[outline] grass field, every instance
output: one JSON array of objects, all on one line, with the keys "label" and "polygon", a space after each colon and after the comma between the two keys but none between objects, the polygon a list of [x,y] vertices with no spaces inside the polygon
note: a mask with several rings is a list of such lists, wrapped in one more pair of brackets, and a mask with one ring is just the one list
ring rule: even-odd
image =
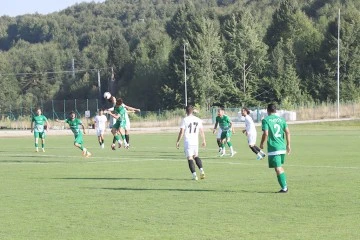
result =
[{"label": "grass field", "polygon": [[100,150],[95,136],[85,136],[85,145],[94,155],[90,158],[83,158],[80,151],[72,146],[73,136],[48,136],[45,153],[35,153],[32,136],[17,138],[0,138],[0,239],[175,239],[285,239],[289,240],[320,239],[359,239],[360,202],[360,121],[304,125],[290,125],[292,136],[292,154],[286,158],[285,170],[288,178],[289,194],[274,194],[280,189],[274,171],[267,168],[267,160],[256,161],[255,156],[247,146],[245,138],[238,129],[232,140],[238,154],[233,157],[218,157],[214,134],[207,133],[207,148],[200,150],[207,179],[193,182],[183,152],[175,148],[177,133],[155,134],[132,134],[131,139],[132,148],[128,150],[122,149],[111,151],[109,145],[111,137],[107,135],[106,149]]}]

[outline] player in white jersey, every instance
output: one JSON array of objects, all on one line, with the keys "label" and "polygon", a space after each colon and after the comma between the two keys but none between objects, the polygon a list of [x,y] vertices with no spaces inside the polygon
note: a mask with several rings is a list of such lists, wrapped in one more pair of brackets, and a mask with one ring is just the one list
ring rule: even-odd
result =
[{"label": "player in white jersey", "polygon": [[96,132],[98,139],[98,141],[102,149],[104,148],[104,133],[106,128],[107,118],[104,114],[104,110],[103,109],[99,109],[98,114],[94,119]]},{"label": "player in white jersey", "polygon": [[[126,110],[125,113],[126,124],[125,129],[125,138],[128,144],[129,145],[130,145],[129,141],[130,125],[130,121],[128,113],[138,112],[142,111],[140,109],[128,106],[123,103],[122,105],[125,109]],[[116,104],[116,98],[115,96],[111,96],[108,100],[109,102],[113,104],[113,107],[106,110],[109,111],[113,111]],[[116,119],[113,118],[113,124],[115,124],[116,120]]]},{"label": "player in white jersey", "polygon": [[265,153],[257,146],[256,147],[256,143],[257,133],[256,128],[253,120],[249,114],[250,114],[250,110],[249,109],[244,107],[244,108],[241,109],[241,113],[242,115],[245,119],[245,128],[242,132],[247,136],[248,142],[250,148],[257,156],[257,160],[260,160],[265,157]]},{"label": "player in white jersey", "polygon": [[206,147],[205,133],[204,135],[202,120],[199,118],[193,115],[193,110],[194,110],[192,106],[186,106],[186,113],[187,115],[182,121],[176,144],[176,148],[179,149],[181,139],[184,135],[184,150],[186,157],[188,161],[189,168],[192,174],[192,180],[198,180],[195,168],[195,162],[198,167],[200,171],[200,178],[203,179],[205,178],[205,173],[202,164],[202,162],[198,155],[199,139],[198,135],[200,134],[202,138],[202,146]]}]

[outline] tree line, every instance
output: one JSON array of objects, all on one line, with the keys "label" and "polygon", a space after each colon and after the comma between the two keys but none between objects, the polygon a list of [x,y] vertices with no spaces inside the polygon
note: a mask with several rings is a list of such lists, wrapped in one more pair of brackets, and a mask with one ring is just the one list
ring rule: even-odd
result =
[{"label": "tree line", "polygon": [[99,97],[98,72],[101,77],[101,92],[108,91],[124,98],[125,102],[146,110],[183,108],[185,101],[185,63],[186,67],[187,102],[202,107],[221,106],[258,105],[273,102],[288,106],[311,103],[335,102],[337,98],[337,65],[338,11],[341,10],[340,47],[340,101],[360,101],[360,1],[354,0],[142,0],[108,0],[103,3],[83,3],[74,5],[59,12],[45,15],[31,14],[14,17],[2,16],[0,22],[0,109],[6,109],[10,104],[27,105],[55,99],[90,99]]}]

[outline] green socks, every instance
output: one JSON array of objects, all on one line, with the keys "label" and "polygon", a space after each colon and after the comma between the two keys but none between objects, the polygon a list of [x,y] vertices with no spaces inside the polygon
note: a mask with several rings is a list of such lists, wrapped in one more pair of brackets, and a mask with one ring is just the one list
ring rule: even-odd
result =
[{"label": "green socks", "polygon": [[287,188],[286,176],[284,172],[282,173],[281,174],[277,176],[278,181],[282,189],[283,189]]}]

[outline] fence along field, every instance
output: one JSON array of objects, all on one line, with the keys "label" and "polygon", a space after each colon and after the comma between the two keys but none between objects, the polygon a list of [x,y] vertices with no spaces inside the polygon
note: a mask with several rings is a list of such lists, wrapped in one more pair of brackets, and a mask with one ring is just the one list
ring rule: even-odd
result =
[{"label": "fence along field", "polygon": [[[98,107],[111,107],[104,102],[100,102],[96,99],[87,99],[85,100],[72,100],[54,101],[40,106],[43,110],[43,114],[49,119],[53,126],[62,127],[52,122],[57,118],[62,119],[66,118],[69,111],[74,110],[77,114],[89,128],[92,126],[92,119],[96,114]],[[171,111],[162,110],[154,111],[143,111],[139,114],[130,114],[132,127],[165,127],[178,126],[181,119],[184,113],[182,109]],[[24,107],[14,109],[10,107],[6,110],[0,111],[0,129],[28,129],[30,126],[30,116],[36,112],[36,106],[31,106],[26,108]],[[322,104],[307,106],[299,106],[289,109],[284,109],[296,112],[296,121],[302,121],[310,120],[333,119],[337,118],[337,104],[324,103]],[[340,108],[340,118],[360,118],[360,103],[356,102],[350,103],[341,103]],[[211,110],[206,110],[200,109],[199,116],[207,123],[212,123],[213,116],[215,111]],[[226,112],[235,122],[238,121],[238,112],[241,107],[226,108]],[[90,111],[91,118],[84,118],[86,110]],[[261,107],[252,107],[251,110],[258,111]]]}]

